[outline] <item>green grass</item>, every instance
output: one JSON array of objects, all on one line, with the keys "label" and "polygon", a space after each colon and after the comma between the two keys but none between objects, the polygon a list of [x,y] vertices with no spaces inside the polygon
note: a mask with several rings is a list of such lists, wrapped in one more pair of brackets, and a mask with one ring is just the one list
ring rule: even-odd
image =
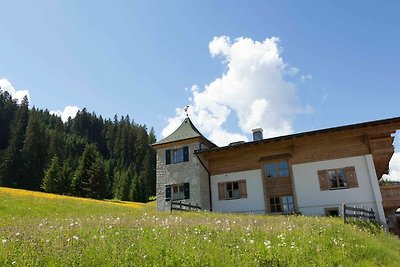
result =
[{"label": "green grass", "polygon": [[400,239],[377,228],[365,230],[354,225],[345,225],[337,218],[294,216],[271,216],[222,214],[202,212],[193,213],[183,212],[156,212],[155,203],[145,204],[88,200],[19,190],[0,188],[0,266],[102,266],[295,266],[397,266],[400,261]]}]

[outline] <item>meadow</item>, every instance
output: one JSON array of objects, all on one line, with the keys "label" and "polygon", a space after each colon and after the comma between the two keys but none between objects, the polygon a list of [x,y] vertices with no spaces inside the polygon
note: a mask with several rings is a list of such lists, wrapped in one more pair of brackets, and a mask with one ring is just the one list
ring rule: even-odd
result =
[{"label": "meadow", "polygon": [[400,239],[374,226],[359,227],[355,225],[343,224],[339,218],[294,216],[272,216],[227,214],[203,212],[156,212],[154,201],[147,204],[93,200],[5,188],[0,188],[0,266],[339,266],[398,266],[400,259]]}]

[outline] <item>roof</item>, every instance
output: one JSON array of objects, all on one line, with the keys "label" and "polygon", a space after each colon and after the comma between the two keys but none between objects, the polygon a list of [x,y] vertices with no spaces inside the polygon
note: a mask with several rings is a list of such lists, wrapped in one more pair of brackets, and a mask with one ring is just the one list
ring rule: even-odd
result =
[{"label": "roof", "polygon": [[329,128],[300,133],[282,136],[248,142],[235,144],[234,146],[215,147],[210,149],[206,149],[196,150],[195,153],[199,153],[215,151],[219,151],[227,149],[243,147],[250,145],[257,144],[267,143],[285,140],[297,138],[307,136],[323,134],[334,132],[338,132],[346,130],[361,128],[381,125],[393,123],[398,123],[400,126],[400,117],[394,117],[394,118],[372,121],[354,124],[348,125]]},{"label": "roof", "polygon": [[217,146],[211,142],[205,137],[201,134],[199,130],[194,126],[189,117],[187,117],[182,123],[173,133],[161,140],[153,144],[155,146],[159,145],[178,141],[200,137],[211,143],[212,145]]}]

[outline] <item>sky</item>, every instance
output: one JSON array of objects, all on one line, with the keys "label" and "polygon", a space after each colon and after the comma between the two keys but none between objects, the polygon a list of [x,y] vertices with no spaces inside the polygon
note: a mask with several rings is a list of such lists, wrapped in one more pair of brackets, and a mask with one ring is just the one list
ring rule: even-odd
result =
[{"label": "sky", "polygon": [[[0,86],[18,98],[28,94],[31,106],[47,109],[65,120],[85,107],[104,118],[113,118],[115,114],[128,115],[136,122],[154,128],[158,139],[165,137],[179,125],[185,116],[184,108],[189,105],[189,116],[202,133],[218,145],[225,145],[232,141],[251,140],[251,129],[260,127],[264,128],[264,138],[400,116],[399,102],[400,98],[400,1],[200,1],[190,0],[160,1],[16,1],[0,0]],[[400,179],[400,137],[396,137],[395,144],[396,152],[390,164],[391,174],[390,179]]]}]

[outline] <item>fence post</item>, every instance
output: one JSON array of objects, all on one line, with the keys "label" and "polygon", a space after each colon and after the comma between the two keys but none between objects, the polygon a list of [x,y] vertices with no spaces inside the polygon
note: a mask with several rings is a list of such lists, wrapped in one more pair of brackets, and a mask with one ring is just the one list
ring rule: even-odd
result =
[{"label": "fence post", "polygon": [[182,211],[182,201],[179,202],[180,206],[180,211]]},{"label": "fence post", "polygon": [[170,203],[170,212],[171,214],[173,209],[172,202],[173,202],[171,198]]},{"label": "fence post", "polygon": [[346,223],[346,207],[345,203],[342,203],[342,211],[343,223]]},{"label": "fence post", "polygon": [[363,219],[361,220],[365,220],[364,206],[362,205],[361,204],[361,208],[360,217]]}]

